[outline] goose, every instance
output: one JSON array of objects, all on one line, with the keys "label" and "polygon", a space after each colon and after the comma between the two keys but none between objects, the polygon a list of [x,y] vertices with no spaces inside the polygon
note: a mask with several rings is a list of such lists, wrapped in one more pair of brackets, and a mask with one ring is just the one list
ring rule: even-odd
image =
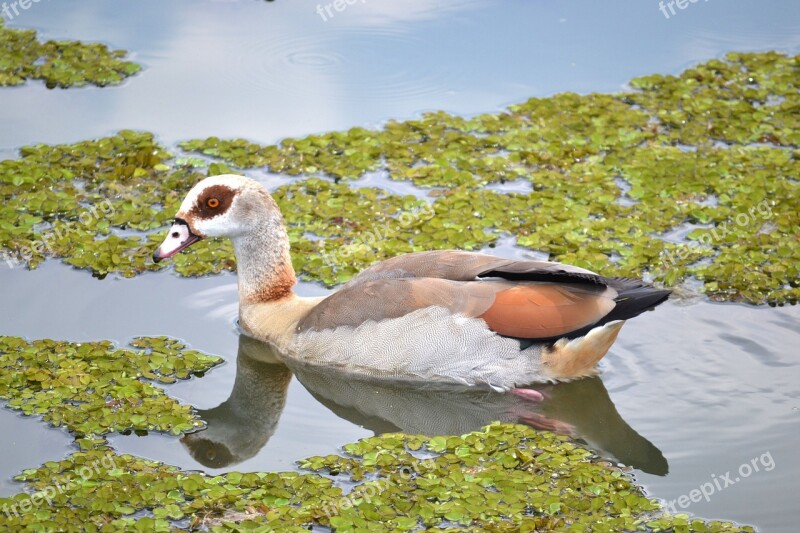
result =
[{"label": "goose", "polygon": [[532,383],[569,381],[597,374],[597,362],[609,351],[625,321],[657,306],[669,297],[670,291],[654,287],[639,280],[605,277],[583,268],[555,262],[507,259],[477,252],[450,250],[419,252],[397,256],[372,265],[326,297],[301,297],[293,291],[297,281],[292,264],[287,230],[277,204],[259,182],[240,175],[227,174],[205,178],[192,187],[181,204],[167,236],[152,256],[157,263],[207,237],[227,237],[232,241],[237,263],[240,327],[245,334],[275,346],[278,351],[301,362],[373,378],[400,381],[445,382],[527,394],[532,400],[541,399],[536,390],[524,388]]}]

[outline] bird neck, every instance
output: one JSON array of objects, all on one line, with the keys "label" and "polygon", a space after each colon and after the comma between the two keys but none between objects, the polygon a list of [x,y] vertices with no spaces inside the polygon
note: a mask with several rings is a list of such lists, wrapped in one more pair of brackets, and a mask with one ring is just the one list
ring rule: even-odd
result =
[{"label": "bird neck", "polygon": [[234,385],[229,398],[224,404],[231,414],[239,420],[249,420],[263,427],[273,426],[277,421],[283,409],[285,403],[287,390],[292,377],[291,371],[282,364],[272,364],[254,360],[240,354],[237,360],[237,371]]},{"label": "bird neck", "polygon": [[260,222],[248,234],[232,238],[237,264],[240,305],[273,302],[283,299],[292,295],[296,279],[291,260],[288,236],[282,220],[278,217],[269,217]]}]

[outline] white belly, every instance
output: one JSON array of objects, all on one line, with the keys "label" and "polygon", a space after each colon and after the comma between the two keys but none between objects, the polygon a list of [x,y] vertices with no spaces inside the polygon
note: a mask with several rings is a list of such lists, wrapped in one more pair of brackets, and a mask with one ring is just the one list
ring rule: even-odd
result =
[{"label": "white belly", "polygon": [[301,362],[322,366],[332,366],[343,370],[381,379],[448,382],[470,385],[486,384],[496,389],[505,390],[545,379],[540,370],[540,346],[535,345],[522,351],[518,341],[499,336],[489,329],[483,320],[454,315],[444,308],[428,307],[398,318],[376,322],[367,322],[357,327],[342,327],[331,330],[305,332],[297,337],[288,355]]}]

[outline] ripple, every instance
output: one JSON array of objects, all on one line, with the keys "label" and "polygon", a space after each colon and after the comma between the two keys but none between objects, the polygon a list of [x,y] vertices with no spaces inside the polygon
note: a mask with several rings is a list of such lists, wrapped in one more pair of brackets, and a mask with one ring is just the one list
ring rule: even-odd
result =
[{"label": "ripple", "polygon": [[268,36],[242,45],[238,61],[242,83],[260,92],[277,90],[290,93],[324,93],[325,100],[342,101],[380,100],[385,99],[398,100],[415,98],[422,95],[446,93],[458,73],[457,68],[432,58],[434,45],[425,37],[404,28],[340,28],[299,36]]},{"label": "ripple", "polygon": [[341,57],[333,54],[329,54],[309,52],[292,52],[287,55],[286,58],[289,64],[304,67],[309,67],[323,70],[328,67],[339,65],[342,61]]}]

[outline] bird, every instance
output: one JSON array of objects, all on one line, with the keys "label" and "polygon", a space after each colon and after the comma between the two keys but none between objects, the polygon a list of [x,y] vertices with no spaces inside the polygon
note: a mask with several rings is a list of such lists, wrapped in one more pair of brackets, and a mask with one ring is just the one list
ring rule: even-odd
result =
[{"label": "bird", "polygon": [[489,387],[498,391],[511,391],[534,400],[540,399],[535,391],[524,387],[534,383],[569,381],[597,374],[597,365],[614,343],[624,322],[667,301],[671,292],[636,279],[607,277],[579,267],[555,262],[506,258],[463,250],[441,250],[407,253],[371,265],[327,296],[301,297],[294,290],[297,281],[291,258],[288,232],[278,205],[261,183],[241,175],[227,174],[203,178],[186,195],[162,244],[153,253],[154,262],[165,260],[204,238],[225,236],[231,240],[236,258],[239,301],[239,325],[243,333],[272,346],[298,363],[332,368],[376,380],[430,382]]}]

